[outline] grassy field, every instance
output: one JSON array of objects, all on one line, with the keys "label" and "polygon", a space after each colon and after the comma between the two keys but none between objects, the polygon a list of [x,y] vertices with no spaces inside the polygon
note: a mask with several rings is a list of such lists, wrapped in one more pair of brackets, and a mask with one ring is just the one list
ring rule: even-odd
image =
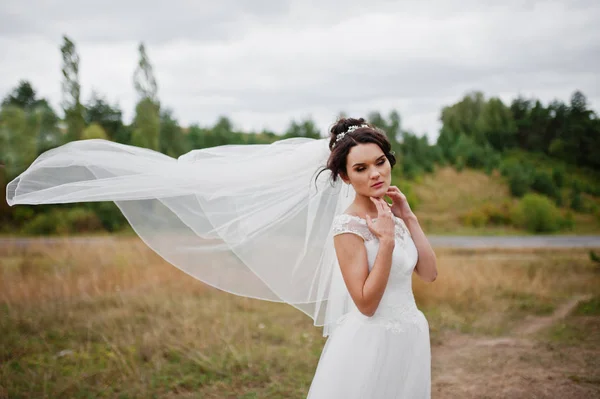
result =
[{"label": "grassy field", "polygon": [[[320,332],[305,315],[289,306],[236,297],[205,286],[166,263],[135,238],[123,237],[92,245],[75,244],[67,238],[56,245],[0,246],[0,398],[305,398],[324,342]],[[414,278],[415,297],[430,322],[433,353],[433,397],[498,397],[500,389],[489,390],[500,363],[490,363],[488,352],[498,350],[497,356],[515,356],[520,377],[537,378],[542,390],[558,382],[572,390],[566,393],[600,392],[600,365],[597,360],[600,346],[600,264],[590,260],[588,250],[438,250],[439,279],[431,285]],[[568,316],[531,330],[536,322],[552,316],[577,295],[588,295]],[[515,345],[504,347],[481,344],[517,337],[526,329],[532,347]],[[533,397],[530,392],[505,397]],[[535,391],[536,397],[551,397]],[[465,358],[471,347],[473,355]],[[546,379],[551,371],[553,380]]]}]

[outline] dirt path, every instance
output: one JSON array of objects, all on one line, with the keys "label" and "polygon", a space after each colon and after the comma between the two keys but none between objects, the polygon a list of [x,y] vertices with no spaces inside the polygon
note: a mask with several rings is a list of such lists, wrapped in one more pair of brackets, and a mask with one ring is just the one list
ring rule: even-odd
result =
[{"label": "dirt path", "polygon": [[[587,300],[589,296],[578,296],[559,307],[552,315],[545,317],[532,317],[525,320],[506,337],[477,337],[461,334],[445,337],[442,344],[432,348],[432,399],[467,398],[558,398],[562,399],[579,398],[600,398],[600,351],[599,347],[583,348],[576,346],[556,346],[535,339],[534,335],[547,327],[562,320],[582,301]],[[590,381],[588,376],[596,374]]]}]

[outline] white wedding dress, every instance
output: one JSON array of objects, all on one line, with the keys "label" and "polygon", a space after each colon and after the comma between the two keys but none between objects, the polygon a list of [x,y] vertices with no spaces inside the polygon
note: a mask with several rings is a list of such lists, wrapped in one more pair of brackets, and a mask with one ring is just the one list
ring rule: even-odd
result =
[{"label": "white wedding dress", "polygon": [[[383,297],[373,317],[364,316],[352,302],[352,310],[340,318],[335,329],[326,342],[308,395],[308,399],[412,399],[431,398],[431,358],[428,322],[422,312],[417,308],[412,291],[412,274],[419,255],[403,219],[396,218],[396,245],[393,252],[391,272]],[[333,225],[333,235],[349,233],[358,235],[363,238],[367,253],[369,269],[373,267],[379,247],[378,239],[371,233],[364,219],[346,214],[336,216]]]}]

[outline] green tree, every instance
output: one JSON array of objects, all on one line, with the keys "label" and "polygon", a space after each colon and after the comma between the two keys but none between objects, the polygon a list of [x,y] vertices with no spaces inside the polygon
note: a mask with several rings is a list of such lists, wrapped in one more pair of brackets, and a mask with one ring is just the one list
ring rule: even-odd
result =
[{"label": "green tree", "polygon": [[67,136],[68,140],[79,140],[85,127],[84,114],[84,108],[80,100],[81,89],[79,81],[79,65],[80,59],[74,43],[67,36],[63,36],[63,44],[60,49],[61,49],[63,63],[62,70],[63,77],[62,86],[62,105],[65,115],[65,120],[67,127]]},{"label": "green tree", "polygon": [[160,121],[158,106],[150,98],[146,98],[137,103],[135,112],[134,127],[132,134],[132,144],[141,147],[157,150],[159,149]]},{"label": "green tree", "polygon": [[143,43],[138,46],[139,58],[138,66],[133,76],[134,86],[139,98],[137,105],[133,124],[132,141],[134,145],[148,148],[158,150],[160,145],[160,106],[157,93],[157,85],[152,66],[150,62]]},{"label": "green tree", "polygon": [[158,96],[158,88],[156,78],[155,78],[153,69],[146,51],[144,43],[140,43],[138,48],[139,56],[138,66],[135,71],[133,79],[134,81],[134,87],[138,95],[142,99],[149,99],[157,104],[159,103]]},{"label": "green tree", "polygon": [[309,118],[299,123],[293,120],[288,128],[285,133],[284,138],[297,137],[304,137],[317,139],[321,138],[320,133],[316,125],[312,119]]},{"label": "green tree", "polygon": [[30,112],[34,114],[38,121],[37,124],[39,127],[37,135],[37,153],[38,155],[50,149],[54,148],[63,144],[65,138],[58,126],[59,124],[59,118],[55,112],[45,100],[40,100],[35,108]]},{"label": "green tree", "polygon": [[91,125],[92,123],[96,123],[102,127],[105,132],[108,139],[115,141],[122,130],[124,126],[122,119],[122,110],[116,105],[111,105],[102,97],[95,92],[94,91],[86,107],[85,118],[86,125]]},{"label": "green tree", "polygon": [[503,150],[509,148],[514,147],[516,143],[516,127],[510,109],[504,105],[500,99],[496,98],[492,98],[485,103],[476,121],[474,128],[478,131],[477,135],[485,138],[485,142],[489,143],[492,147],[498,150]]},{"label": "green tree", "polygon": [[23,109],[15,106],[3,106],[0,112],[0,160],[5,166],[8,179],[14,178],[26,168],[35,158],[37,154],[37,145],[38,121]]},{"label": "green tree", "polygon": [[166,109],[160,112],[160,150],[161,152],[173,157],[177,157],[186,152],[188,148],[187,143],[183,135],[183,132],[177,121],[173,116],[173,111],[170,109]]},{"label": "green tree", "polygon": [[21,80],[16,88],[12,92],[12,93],[6,96],[2,102],[2,106],[14,106],[25,110],[29,110],[34,108],[38,105],[40,101],[36,97],[36,93],[29,81]]},{"label": "green tree", "polygon": [[93,123],[87,127],[84,131],[82,135],[82,139],[102,139],[106,140],[108,139],[107,135],[105,131],[101,125],[97,123]]},{"label": "green tree", "polygon": [[[16,88],[2,100],[2,108],[15,107],[25,111],[26,117],[29,121],[29,127],[33,130],[29,133],[37,135],[37,155],[63,143],[63,136],[58,127],[59,118],[58,117],[46,99],[38,98],[35,90],[28,81],[21,80]],[[38,133],[33,133],[35,129]]]},{"label": "green tree", "polygon": [[188,147],[192,149],[198,149],[205,148],[206,144],[205,143],[206,129],[201,128],[198,124],[192,124],[189,128],[186,138],[188,142]]}]

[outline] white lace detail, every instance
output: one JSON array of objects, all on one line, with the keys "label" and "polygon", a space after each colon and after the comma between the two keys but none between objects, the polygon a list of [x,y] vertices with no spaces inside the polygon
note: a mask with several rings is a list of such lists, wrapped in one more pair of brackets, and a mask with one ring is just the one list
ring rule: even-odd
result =
[{"label": "white lace detail", "polygon": [[[361,236],[366,242],[377,238],[369,229],[366,220],[354,215],[344,214],[340,214],[335,219],[332,227],[334,236],[337,235],[347,233],[351,233]],[[410,232],[402,219],[394,216],[396,226],[395,233],[396,238],[399,242],[404,243],[406,235],[410,236]]]},{"label": "white lace detail", "polygon": [[333,235],[335,236],[340,234],[349,233],[355,234],[360,236],[366,241],[372,240],[376,238],[374,234],[370,231],[367,225],[365,220],[353,215],[345,214],[341,214],[336,217],[333,223]]},{"label": "white lace detail", "polygon": [[379,326],[383,327],[387,330],[396,333],[402,333],[407,331],[407,328],[416,328],[423,332],[429,329],[428,323],[423,313],[418,309],[414,303],[403,303],[403,304],[379,306],[377,312],[372,316],[368,316],[364,315],[357,310],[349,312],[340,318],[337,322],[338,327],[342,325],[351,319],[362,324]]}]

